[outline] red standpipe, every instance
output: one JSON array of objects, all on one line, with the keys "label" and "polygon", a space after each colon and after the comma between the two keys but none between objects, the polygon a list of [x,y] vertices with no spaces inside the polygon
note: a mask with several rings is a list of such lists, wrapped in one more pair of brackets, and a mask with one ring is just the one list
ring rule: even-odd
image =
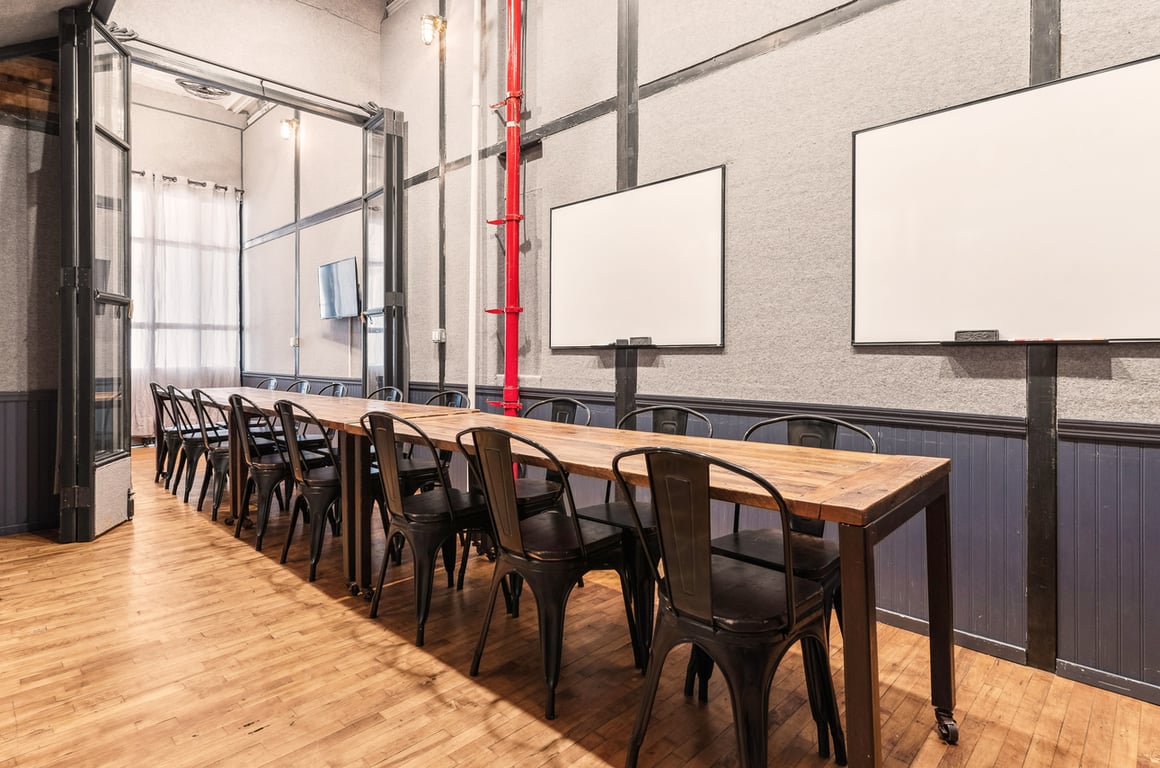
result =
[{"label": "red standpipe", "polygon": [[504,218],[488,223],[505,225],[505,275],[506,281],[505,308],[487,311],[505,316],[505,362],[503,402],[494,404],[502,406],[505,415],[518,416],[520,410],[518,376],[519,340],[519,314],[524,310],[519,304],[519,265],[520,223],[523,218],[520,212],[520,164],[521,118],[523,92],[521,87],[522,73],[521,51],[522,45],[522,0],[508,0],[508,41],[506,115],[506,205]]}]

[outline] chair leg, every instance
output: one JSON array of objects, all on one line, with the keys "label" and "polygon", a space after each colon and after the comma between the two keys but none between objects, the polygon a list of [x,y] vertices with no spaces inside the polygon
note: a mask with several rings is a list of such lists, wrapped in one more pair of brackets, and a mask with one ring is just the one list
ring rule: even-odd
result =
[{"label": "chair leg", "polygon": [[228,456],[225,461],[215,462],[215,478],[213,496],[213,503],[211,515],[211,520],[216,521],[218,518],[218,514],[228,477]]},{"label": "chair leg", "polygon": [[562,571],[527,575],[527,580],[536,601],[539,624],[540,641],[546,691],[545,717],[549,720],[556,719],[555,694],[560,674],[566,604],[571,591],[575,586],[579,574],[574,570]]},{"label": "chair leg", "polygon": [[246,487],[244,491],[240,510],[231,510],[231,515],[224,520],[225,525],[235,525],[234,537],[239,538],[248,514],[249,503],[256,485],[254,476],[250,476],[247,480]]},{"label": "chair leg", "polygon": [[[634,658],[634,667],[641,670],[643,675],[646,664],[647,652],[644,647],[636,623],[634,612],[630,578],[624,570],[618,570],[626,616],[632,650]],[[577,585],[582,587],[583,583],[581,578]]]},{"label": "chair leg", "polygon": [[299,515],[300,509],[306,505],[305,499],[301,495],[292,507],[291,516],[286,538],[280,558],[280,563],[284,564],[287,559],[289,550]]},{"label": "chair leg", "polygon": [[767,651],[741,655],[724,654],[716,661],[728,683],[732,707],[741,768],[766,768],[768,749],[768,709],[771,678],[772,654]]},{"label": "chair leg", "polygon": [[207,461],[205,472],[203,476],[203,481],[200,490],[196,507],[197,511],[200,512],[203,510],[204,501],[206,497],[211,480],[214,474],[214,467],[211,461]]},{"label": "chair leg", "polygon": [[488,599],[487,607],[471,665],[469,674],[472,678],[478,675],[479,667],[489,628],[493,615],[496,598],[501,584],[503,584],[509,570],[497,559]]},{"label": "chair leg", "polygon": [[698,646],[694,644],[691,648],[690,658],[687,665],[684,689],[684,695],[690,698],[693,694],[694,682],[699,680],[697,695],[699,703],[706,703],[708,699],[708,684],[715,667],[713,659]]},{"label": "chair leg", "polygon": [[447,575],[447,587],[452,589],[455,585],[456,545],[455,537],[452,536],[443,542],[441,547],[443,558],[443,562]]},{"label": "chair leg", "polygon": [[183,501],[188,504],[197,468],[204,450],[203,446],[199,443],[188,453],[191,453],[188,463],[188,473],[185,480],[185,485]]},{"label": "chair leg", "polygon": [[164,478],[164,488],[168,490],[173,477],[178,458],[178,454],[181,453],[180,438],[175,440],[171,438],[166,438],[166,445],[167,460]]},{"label": "chair leg", "polygon": [[384,525],[386,541],[383,560],[377,585],[372,598],[369,615],[370,618],[377,618],[381,596],[384,588],[386,574],[392,558],[390,553],[392,537],[392,534],[388,523]]},{"label": "chair leg", "polygon": [[272,482],[270,478],[264,478],[256,482],[258,493],[258,503],[255,547],[256,551],[261,551],[264,538],[268,525],[271,508],[272,495],[279,492],[280,479],[274,478]]},{"label": "chair leg", "polygon": [[[829,662],[828,647],[821,637],[808,638],[803,647],[804,654],[808,645],[812,650],[812,664],[815,680],[806,682],[815,682],[819,699],[819,709],[825,715],[829,725],[830,736],[833,742],[835,762],[842,767],[848,763],[843,729]],[[819,735],[820,744],[823,737]],[[818,752],[821,756],[821,746]]]},{"label": "chair leg", "polygon": [[456,543],[453,535],[442,543],[429,536],[417,536],[413,533],[412,550],[414,561],[414,579],[417,623],[416,646],[423,647],[425,623],[429,615],[436,565],[436,556],[441,548],[446,555],[446,546],[449,541],[453,553]]},{"label": "chair leg", "polygon": [[626,768],[635,768],[651,715],[659,682],[667,656],[676,641],[676,631],[663,614],[656,626],[650,655],[646,668],[645,680],[641,694],[641,700],[633,730],[629,742],[626,759]]},{"label": "chair leg", "polygon": [[830,755],[829,740],[829,714],[826,707],[821,689],[826,684],[820,678],[815,643],[808,637],[803,637],[800,643],[807,689],[808,698],[812,716],[816,725],[818,744],[818,756],[827,759]]},{"label": "chair leg", "polygon": [[162,437],[155,439],[155,475],[154,482],[158,483],[163,474],[168,451],[168,442]]},{"label": "chair leg", "polygon": [[175,497],[178,493],[184,470],[187,463],[187,455],[183,446],[179,451],[179,455],[177,459],[175,472],[170,475],[170,484],[166,486]]},{"label": "chair leg", "polygon": [[322,543],[324,538],[326,523],[329,516],[329,506],[325,509],[321,509],[316,513],[312,514],[308,581],[312,582],[316,580],[317,565],[320,559]]},{"label": "chair leg", "polygon": [[463,552],[459,567],[456,586],[457,592],[463,589],[465,574],[471,543],[471,536],[463,536]]}]

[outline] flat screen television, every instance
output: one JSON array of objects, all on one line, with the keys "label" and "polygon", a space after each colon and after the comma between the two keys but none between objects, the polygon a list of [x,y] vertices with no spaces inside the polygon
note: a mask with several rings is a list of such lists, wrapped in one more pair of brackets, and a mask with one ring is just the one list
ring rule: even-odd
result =
[{"label": "flat screen television", "polygon": [[358,316],[360,312],[359,288],[357,277],[356,258],[349,258],[319,266],[319,294],[321,319],[344,318]]}]

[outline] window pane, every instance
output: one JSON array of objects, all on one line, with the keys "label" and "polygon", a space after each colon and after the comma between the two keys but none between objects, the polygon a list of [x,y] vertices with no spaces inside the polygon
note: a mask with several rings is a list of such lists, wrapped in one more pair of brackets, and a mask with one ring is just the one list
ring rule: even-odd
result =
[{"label": "window pane", "polygon": [[127,295],[126,253],[127,247],[124,210],[126,194],[124,174],[126,161],[125,153],[122,149],[98,134],[95,146],[94,180],[95,198],[93,288],[98,291],[120,295]]},{"label": "window pane", "polygon": [[94,118],[99,125],[123,141],[127,141],[125,113],[125,102],[126,62],[124,57],[101,31],[97,30],[94,41],[94,65],[93,90]]},{"label": "window pane", "polygon": [[125,428],[126,382],[124,378],[125,360],[124,338],[127,309],[119,305],[97,302],[94,323],[95,387],[95,449],[98,460],[103,456],[128,450],[128,442]]},{"label": "window pane", "polygon": [[368,393],[384,386],[385,365],[384,360],[385,350],[384,317],[382,313],[368,314],[366,316],[366,349]]},{"label": "window pane", "polygon": [[365,183],[364,194],[383,188],[384,182],[385,162],[384,158],[385,148],[385,123],[381,122],[376,128],[365,131],[366,154]]},{"label": "window pane", "polygon": [[367,266],[365,280],[365,300],[364,304],[368,311],[382,309],[384,305],[385,274],[384,227],[384,196],[380,193],[367,202],[366,239]]}]

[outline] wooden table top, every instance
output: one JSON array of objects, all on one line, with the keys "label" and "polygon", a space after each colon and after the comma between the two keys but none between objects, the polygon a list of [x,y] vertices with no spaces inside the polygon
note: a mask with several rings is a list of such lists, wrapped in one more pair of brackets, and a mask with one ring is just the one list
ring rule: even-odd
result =
[{"label": "wooden table top", "polygon": [[279,400],[289,400],[306,408],[317,417],[322,425],[331,429],[349,430],[348,425],[357,423],[360,417],[368,411],[383,411],[408,419],[416,419],[472,413],[477,410],[441,406],[367,399],[352,397],[335,397],[327,395],[304,394],[247,387],[222,387],[202,389],[221,404],[226,406],[230,395],[237,394],[244,396],[269,414],[274,414],[274,404]]},{"label": "wooden table top", "polygon": [[[455,436],[464,429],[483,425],[505,429],[539,443],[554,454],[569,472],[612,480],[612,459],[622,450],[648,446],[668,446],[702,452],[736,463],[768,479],[778,489],[795,515],[857,525],[866,525],[950,473],[949,459],[841,451],[762,443],[580,426],[459,410],[442,418],[424,420],[417,424],[439,448],[455,448]],[[767,496],[750,482],[734,475],[713,473],[714,497],[759,506],[768,505]],[[637,485],[648,484],[642,458],[620,464],[627,481]],[[519,451],[519,446],[512,446],[516,457],[535,464],[537,457]],[[356,421],[340,427],[348,431],[362,431]]]},{"label": "wooden table top", "polygon": [[[543,445],[572,473],[612,480],[612,458],[623,450],[649,446],[667,446],[702,452],[738,464],[766,478],[779,490],[794,515],[865,526],[949,474],[951,461],[939,458],[865,453],[592,427],[482,413],[476,410],[346,397],[340,398],[243,387],[207,388],[205,392],[224,405],[230,394],[241,394],[272,414],[275,401],[286,398],[309,409],[325,427],[361,435],[360,416],[369,411],[384,411],[417,422],[438,448],[456,449],[455,436],[463,430],[481,425],[506,429]],[[715,498],[766,507],[766,495],[744,478],[714,472],[713,483]],[[621,463],[627,481],[637,485],[648,484],[642,458]],[[535,464],[543,461],[513,445],[516,458]]]}]

